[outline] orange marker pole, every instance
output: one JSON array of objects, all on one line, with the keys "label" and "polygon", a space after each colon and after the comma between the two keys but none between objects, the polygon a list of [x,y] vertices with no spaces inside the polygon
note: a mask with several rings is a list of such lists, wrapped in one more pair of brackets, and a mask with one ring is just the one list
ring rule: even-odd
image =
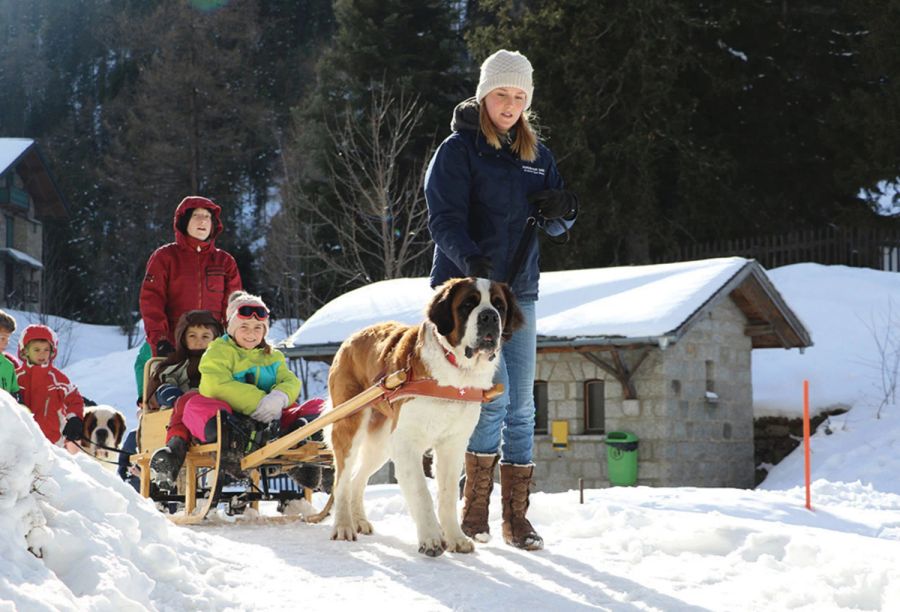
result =
[{"label": "orange marker pole", "polygon": [[805,478],[806,508],[812,511],[811,502],[811,481],[810,452],[810,428],[809,405],[809,380],[803,380],[803,428],[804,446]]}]

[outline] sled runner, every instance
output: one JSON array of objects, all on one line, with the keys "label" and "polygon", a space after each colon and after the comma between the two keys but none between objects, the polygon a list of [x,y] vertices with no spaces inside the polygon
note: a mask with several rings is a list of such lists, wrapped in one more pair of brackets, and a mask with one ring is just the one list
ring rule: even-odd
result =
[{"label": "sled runner", "polygon": [[[317,466],[333,470],[332,454],[324,442],[310,439],[328,425],[365,407],[377,399],[397,395],[406,380],[406,372],[400,371],[387,376],[361,393],[298,429],[261,445],[247,444],[246,436],[236,435],[221,411],[217,418],[217,442],[190,446],[186,456],[176,495],[167,495],[151,490],[150,460],[154,452],[165,445],[166,429],[171,414],[171,410],[149,411],[146,394],[138,431],[138,453],[131,456],[131,461],[140,467],[140,494],[161,503],[174,502],[184,504],[184,513],[172,516],[173,523],[194,524],[201,522],[213,508],[224,502],[228,512],[241,512],[248,504],[255,507],[259,501],[276,500],[282,504],[290,499],[311,498],[311,490],[301,493],[280,491],[276,494],[269,491],[268,478],[299,466]],[[145,365],[145,381],[161,359],[155,358]]]}]

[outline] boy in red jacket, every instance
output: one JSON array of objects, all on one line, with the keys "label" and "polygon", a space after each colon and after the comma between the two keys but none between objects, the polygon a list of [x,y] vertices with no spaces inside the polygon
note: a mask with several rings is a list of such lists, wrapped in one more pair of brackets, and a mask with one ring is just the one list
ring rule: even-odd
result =
[{"label": "boy in red jacket", "polygon": [[77,443],[83,435],[83,415],[84,401],[77,389],[61,371],[51,364],[57,354],[58,344],[56,335],[48,326],[33,324],[25,328],[19,342],[19,356],[22,362],[16,371],[23,404],[29,408],[44,434],[54,445],[65,446],[71,452],[78,452],[73,443]]}]

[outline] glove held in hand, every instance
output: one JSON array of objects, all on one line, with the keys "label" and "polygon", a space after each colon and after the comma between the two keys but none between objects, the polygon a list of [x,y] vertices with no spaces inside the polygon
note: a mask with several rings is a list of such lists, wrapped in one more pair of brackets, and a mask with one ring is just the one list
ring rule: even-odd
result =
[{"label": "glove held in hand", "polygon": [[474,255],[466,259],[466,274],[471,277],[491,279],[492,265],[490,259],[482,255]]},{"label": "glove held in hand", "polygon": [[173,346],[168,340],[162,339],[157,343],[156,348],[156,356],[161,357],[166,357],[171,354],[175,352],[175,348]]},{"label": "glove held in hand", "polygon": [[555,190],[551,189],[533,193],[529,197],[529,202],[536,206],[539,214],[547,220],[560,219],[570,220],[574,218],[577,213],[577,198],[573,192],[565,190]]},{"label": "glove held in hand", "polygon": [[82,419],[76,416],[74,416],[68,419],[63,429],[62,434],[65,438],[67,440],[74,442],[79,442],[83,435],[83,423]]},{"label": "glove held in hand", "polygon": [[263,397],[259,402],[255,410],[251,415],[252,418],[260,422],[267,423],[280,418],[283,409],[288,405],[290,400],[286,394],[279,390],[273,390]]}]

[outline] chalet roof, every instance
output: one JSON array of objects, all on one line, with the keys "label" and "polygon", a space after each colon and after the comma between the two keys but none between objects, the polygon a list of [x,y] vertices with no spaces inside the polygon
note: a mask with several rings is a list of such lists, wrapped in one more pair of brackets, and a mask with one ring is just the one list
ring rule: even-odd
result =
[{"label": "chalet roof", "polygon": [[[753,348],[794,348],[811,346],[812,342],[808,331],[787,304],[757,262],[739,257],[730,257],[677,263],[551,272],[541,274],[541,297],[537,304],[538,348],[661,345],[677,342],[695,322],[723,299],[730,298],[747,317],[746,334],[751,337]],[[326,357],[333,355],[342,340],[356,330],[380,321],[395,320],[414,325],[422,320],[424,307],[432,294],[427,278],[405,278],[370,284],[338,297],[324,306],[305,322],[287,341],[286,352],[292,355]]]},{"label": "chalet roof", "polygon": [[59,189],[54,178],[37,145],[33,139],[13,138],[0,138],[0,177],[12,170],[17,171],[24,183],[25,189],[35,203],[35,213],[38,218],[64,218],[69,216],[69,204]]}]

